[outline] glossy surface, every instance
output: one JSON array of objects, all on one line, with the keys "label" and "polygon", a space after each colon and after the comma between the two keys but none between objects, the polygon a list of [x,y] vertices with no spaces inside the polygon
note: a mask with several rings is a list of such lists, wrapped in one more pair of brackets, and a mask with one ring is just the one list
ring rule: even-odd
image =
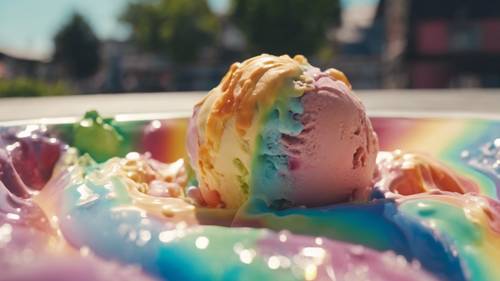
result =
[{"label": "glossy surface", "polygon": [[[146,166],[136,163],[125,170],[118,167],[131,166],[127,159],[116,159],[100,166],[85,158],[78,160],[69,153],[61,162],[77,168],[66,170],[57,165],[58,176],[53,178],[29,204],[36,206],[29,211],[11,203],[12,199],[1,201],[2,213],[10,227],[3,220],[0,229],[4,243],[2,249],[16,245],[18,229],[27,230],[20,223],[28,226],[27,247],[36,252],[36,257],[44,257],[46,245],[66,244],[58,257],[64,256],[67,263],[57,269],[66,268],[65,274],[83,274],[72,266],[80,261],[67,258],[89,252],[108,259],[118,260],[122,264],[141,264],[144,270],[156,277],[184,280],[194,277],[212,280],[245,278],[249,280],[275,278],[286,280],[331,279],[331,267],[337,279],[359,277],[366,272],[375,280],[403,280],[404,276],[412,280],[423,280],[430,277],[415,268],[416,261],[409,264],[405,258],[420,260],[421,267],[446,280],[495,280],[499,276],[495,265],[499,226],[497,202],[480,196],[448,194],[434,192],[404,196],[376,191],[373,198],[382,198],[367,204],[344,204],[312,209],[269,210],[268,206],[256,204],[251,208],[241,209],[234,221],[231,212],[217,211],[193,206],[189,198],[183,199],[168,191],[168,185],[151,184],[160,177],[153,171],[154,180]],[[493,169],[498,158],[495,145],[500,126],[498,122],[485,120],[408,119],[374,118],[372,122],[380,138],[382,149],[391,150],[398,148],[408,151],[425,151],[427,155],[448,166],[447,171],[457,172],[478,186],[478,193],[495,198],[499,174]],[[129,151],[142,150],[141,136],[151,120],[122,122],[114,120],[113,125],[124,137],[124,146]],[[71,125],[47,126],[47,136],[72,144]],[[201,225],[216,222],[225,225],[247,225],[292,231],[276,233],[260,230]],[[46,263],[28,263],[9,268],[52,268]],[[333,241],[328,238],[365,245],[361,248]],[[440,141],[431,141],[429,136],[447,132]],[[24,253],[26,247],[9,248],[9,253]],[[369,249],[393,250],[396,254],[380,254]],[[192,269],[194,264],[200,265],[191,271],[178,271],[182,264]],[[16,185],[2,180],[9,190],[16,190]],[[323,262],[315,264],[314,254],[324,257]],[[173,165],[171,170],[173,177],[181,176]],[[28,197],[32,196],[33,189],[20,180],[29,192]],[[169,137],[184,138],[182,133],[172,133]],[[12,165],[2,165],[2,174],[9,170]],[[44,154],[28,153],[30,159],[39,157]],[[28,219],[22,212],[33,214],[33,219]],[[349,253],[339,260],[338,252]],[[117,270],[122,273],[128,271],[120,265]],[[286,247],[281,246],[282,240],[287,240]],[[8,129],[23,131],[25,127]],[[148,182],[148,188],[142,189],[144,182]],[[442,166],[431,162],[437,169]],[[300,262],[306,256],[307,263]],[[103,264],[102,259],[94,264]],[[60,257],[54,262],[60,264]],[[297,235],[306,234],[308,238]],[[55,244],[48,241],[60,241]]]},{"label": "glossy surface", "polygon": [[[117,259],[126,263],[140,264],[143,269],[155,276],[169,280],[254,280],[258,278],[281,280],[325,280],[338,276],[341,280],[364,278],[370,280],[434,280],[431,276],[419,270],[418,263],[408,263],[403,257],[390,253],[381,254],[367,248],[319,238],[298,236],[284,232],[276,234],[269,231],[246,228],[231,228],[215,226],[202,226],[193,206],[178,198],[162,198],[145,195],[137,191],[141,184],[122,173],[125,163],[118,163],[119,159],[112,159],[102,165],[84,164],[62,173],[53,185],[48,185],[36,199],[48,213],[57,218],[63,237],[75,248],[87,247],[100,256],[109,259]],[[386,264],[396,264],[397,268],[388,269]],[[189,271],[180,269],[189,266]]]}]

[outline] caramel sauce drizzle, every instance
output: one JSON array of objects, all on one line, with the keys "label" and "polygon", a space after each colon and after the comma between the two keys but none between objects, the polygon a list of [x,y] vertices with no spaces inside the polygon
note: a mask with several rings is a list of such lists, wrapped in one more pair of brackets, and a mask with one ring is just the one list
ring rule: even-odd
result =
[{"label": "caramel sauce drizzle", "polygon": [[261,55],[250,59],[242,63],[236,63],[232,65],[230,69],[221,82],[218,90],[222,92],[215,102],[207,121],[207,125],[206,129],[207,139],[213,140],[215,144],[221,135],[228,117],[235,116],[236,128],[240,135],[244,135],[246,131],[251,125],[255,113],[259,107],[270,107],[276,99],[279,87],[281,87],[286,79],[299,78],[302,72],[301,65],[298,61],[286,56],[277,57],[268,55]]},{"label": "caramel sauce drizzle", "polygon": [[308,65],[307,60],[302,56],[295,56],[293,59],[286,55],[278,57],[264,54],[239,63],[234,63],[217,87],[211,91],[197,106],[202,106],[212,94],[216,96],[205,123],[205,142],[199,145],[199,167],[203,175],[206,169],[212,169],[210,151],[217,151],[219,147],[221,138],[227,121],[230,117],[234,117],[237,132],[240,136],[244,136],[247,130],[252,124],[257,111],[265,112],[273,105],[279,94],[281,87],[289,80],[291,88],[291,96],[301,96],[306,90],[313,89],[303,74],[303,68]]},{"label": "caramel sauce drizzle", "polygon": [[329,76],[335,80],[338,80],[343,82],[350,88],[348,89],[352,89],[352,86],[346,75],[342,72],[334,68],[330,68],[325,71]]}]

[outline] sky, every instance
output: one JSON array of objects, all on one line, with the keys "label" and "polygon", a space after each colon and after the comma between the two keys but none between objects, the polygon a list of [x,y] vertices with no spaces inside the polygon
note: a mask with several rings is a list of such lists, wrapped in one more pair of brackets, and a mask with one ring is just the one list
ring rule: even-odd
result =
[{"label": "sky", "polygon": [[[128,28],[118,20],[119,15],[123,12],[130,0],[0,0],[0,50],[9,54],[27,58],[46,59],[50,58],[53,50],[52,40],[57,32],[76,10],[87,19],[100,39],[125,39],[129,34]],[[222,11],[227,8],[228,0],[210,0],[213,11]]]},{"label": "sky", "polygon": [[52,39],[64,23],[69,20],[70,16],[76,11],[82,14],[87,18],[94,30],[100,38],[107,38],[122,39],[128,36],[128,32],[127,27],[120,23],[117,19],[120,14],[126,6],[128,0],[16,0],[0,0],[0,50],[15,55],[36,58],[49,58],[53,50]]},{"label": "sky", "polygon": [[[127,26],[119,22],[118,18],[131,0],[0,0],[0,52],[5,52],[9,54],[27,58],[44,59],[49,59],[53,51],[52,39],[64,23],[69,20],[70,16],[76,11],[80,13],[87,19],[100,39],[125,39],[130,34]],[[208,0],[212,9],[217,12],[227,11],[229,0]],[[345,7],[350,5],[372,3],[378,2],[378,0],[341,0],[341,5]]]}]

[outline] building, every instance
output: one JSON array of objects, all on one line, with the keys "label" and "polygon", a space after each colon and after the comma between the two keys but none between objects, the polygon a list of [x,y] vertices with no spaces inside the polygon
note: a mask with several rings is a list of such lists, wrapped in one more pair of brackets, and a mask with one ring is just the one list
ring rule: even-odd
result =
[{"label": "building", "polygon": [[[391,86],[413,88],[486,87],[500,87],[500,1],[488,0],[440,0],[439,4],[430,0],[389,0],[381,2],[382,8],[379,17],[385,19],[386,27],[386,45],[384,55],[386,59],[385,64],[391,66],[384,86]],[[399,54],[393,50],[400,50]]]},{"label": "building", "polygon": [[344,70],[357,88],[451,88],[474,87],[500,87],[500,0],[442,0],[438,2],[429,0],[384,0],[362,1],[343,1],[342,26],[336,33],[336,39],[340,53],[331,64]]},{"label": "building", "polygon": [[0,52],[0,79],[9,79],[17,77],[23,77],[32,78],[37,77],[45,73],[46,69],[46,63],[42,61],[28,58],[24,58]]}]

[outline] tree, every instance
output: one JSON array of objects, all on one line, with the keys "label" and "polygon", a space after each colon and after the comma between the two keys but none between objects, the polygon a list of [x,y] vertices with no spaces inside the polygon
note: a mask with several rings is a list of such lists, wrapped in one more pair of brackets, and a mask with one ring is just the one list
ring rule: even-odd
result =
[{"label": "tree", "polygon": [[99,67],[100,62],[99,47],[100,42],[99,41],[92,29],[86,21],[81,15],[75,13],[70,20],[56,35],[54,40],[55,46],[54,61],[59,64],[74,77],[79,79],[83,78],[87,78],[95,74]]},{"label": "tree", "polygon": [[167,55],[175,62],[183,63],[187,62],[191,62],[197,59],[200,51],[204,47],[214,42],[217,30],[217,18],[210,10],[205,0],[160,0],[156,1],[143,1],[131,3],[121,18],[132,27],[132,39],[145,49],[151,51],[162,53]]},{"label": "tree", "polygon": [[256,53],[265,52],[275,54],[296,54],[313,55],[326,41],[326,33],[328,29],[339,22],[339,2],[334,0],[233,0],[232,5],[232,19],[245,35],[247,39],[251,53]]}]

